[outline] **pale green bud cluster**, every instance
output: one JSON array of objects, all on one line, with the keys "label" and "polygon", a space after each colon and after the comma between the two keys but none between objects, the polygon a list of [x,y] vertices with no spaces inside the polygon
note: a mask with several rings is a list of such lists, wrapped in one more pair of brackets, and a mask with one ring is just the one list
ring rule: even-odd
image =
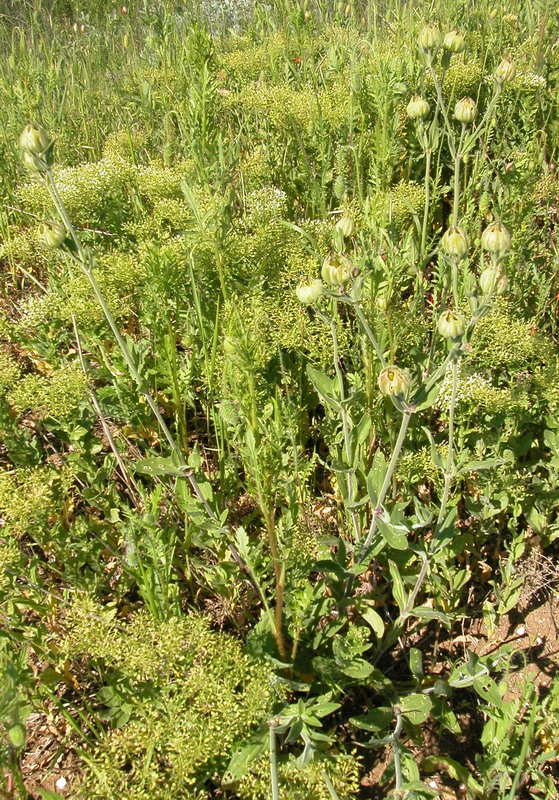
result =
[{"label": "pale green bud cluster", "polygon": [[452,310],[446,310],[440,315],[437,327],[440,334],[445,338],[454,339],[452,340],[459,339],[463,334],[466,327],[466,321],[462,314],[459,313]]},{"label": "pale green bud cluster", "polygon": [[483,249],[491,253],[499,254],[509,250],[511,240],[510,235],[505,226],[499,222],[493,222],[484,230],[481,239],[481,245]]},{"label": "pale green bud cluster", "polygon": [[381,393],[387,396],[394,396],[405,395],[411,384],[411,378],[408,372],[396,366],[390,366],[383,369],[379,375],[378,384]]},{"label": "pale green bud cluster", "polygon": [[460,122],[464,124],[470,124],[475,120],[477,113],[477,106],[472,97],[465,97],[458,101],[455,106],[454,117]]},{"label": "pale green bud cluster", "polygon": [[323,293],[323,286],[322,281],[317,278],[306,283],[302,282],[296,287],[296,294],[300,303],[304,305],[314,305]]},{"label": "pale green bud cluster", "polygon": [[332,253],[325,258],[323,263],[321,273],[322,279],[329,287],[341,287],[348,283],[351,277],[351,263],[347,257],[341,254],[336,253]]},{"label": "pale green bud cluster", "polygon": [[439,30],[431,26],[427,25],[423,27],[418,36],[418,46],[423,50],[427,52],[439,48],[441,43],[441,35]]},{"label": "pale green bud cluster", "polygon": [[353,218],[348,214],[344,213],[341,217],[336,224],[336,228],[341,234],[344,238],[348,238],[352,236],[354,232],[355,226]]},{"label": "pale green bud cluster", "polygon": [[501,295],[506,291],[508,284],[507,278],[503,271],[495,267],[488,267],[481,273],[479,281],[480,287],[484,295],[493,295],[497,296]]},{"label": "pale green bud cluster", "polygon": [[464,51],[465,47],[465,40],[463,35],[455,29],[445,34],[443,41],[443,48],[452,54],[458,54]]},{"label": "pale green bud cluster", "polygon": [[467,254],[469,247],[469,242],[466,234],[459,226],[452,226],[445,231],[441,240],[441,246],[443,250],[447,255],[455,257],[459,259],[463,257]]},{"label": "pale green bud cluster", "polygon": [[429,103],[418,95],[416,93],[411,99],[406,108],[407,115],[411,119],[421,119],[427,116],[430,110]]},{"label": "pale green bud cluster", "polygon": [[39,238],[45,246],[51,249],[55,249],[61,246],[67,234],[65,226],[60,223],[44,223],[40,226],[39,233]]},{"label": "pale green bud cluster", "polygon": [[511,57],[507,54],[503,59],[496,69],[495,74],[495,80],[500,84],[507,83],[513,80],[516,75],[516,67]]},{"label": "pale green bud cluster", "polygon": [[19,141],[22,160],[26,167],[31,171],[40,171],[44,168],[40,161],[42,161],[49,167],[52,163],[52,140],[46,131],[42,127],[30,122],[22,131]]}]

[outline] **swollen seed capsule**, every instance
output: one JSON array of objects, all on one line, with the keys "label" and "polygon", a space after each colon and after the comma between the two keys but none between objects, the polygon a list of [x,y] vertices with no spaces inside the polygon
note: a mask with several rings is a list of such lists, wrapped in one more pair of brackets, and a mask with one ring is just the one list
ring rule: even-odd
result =
[{"label": "swollen seed capsule", "polygon": [[404,395],[407,391],[411,383],[411,379],[408,372],[396,366],[389,366],[382,370],[379,376],[378,385],[381,393],[387,396],[391,396]]},{"label": "swollen seed capsule", "polygon": [[335,287],[343,286],[351,279],[351,263],[348,258],[340,254],[332,253],[324,260],[322,267],[321,274],[323,280],[328,286]]},{"label": "swollen seed capsule", "polygon": [[446,254],[460,259],[467,254],[469,247],[468,237],[461,228],[453,226],[446,230],[441,240],[441,247]]},{"label": "swollen seed capsule", "polygon": [[341,217],[336,224],[336,229],[340,231],[342,235],[346,238],[351,237],[353,233],[355,228],[353,218],[349,215],[344,213]]},{"label": "swollen seed capsule", "polygon": [[8,729],[8,736],[11,744],[14,748],[18,749],[24,746],[26,739],[26,729],[21,723],[17,723]]},{"label": "swollen seed capsule", "polygon": [[437,327],[439,332],[444,338],[457,339],[461,337],[465,331],[466,323],[465,319],[462,314],[459,313],[452,310],[444,311],[439,318]]},{"label": "swollen seed capsule", "polygon": [[418,46],[425,51],[429,51],[437,48],[440,46],[441,36],[440,32],[434,27],[427,25],[423,27],[418,36]]},{"label": "swollen seed capsule", "polygon": [[477,106],[472,97],[465,97],[457,102],[455,106],[454,117],[460,122],[466,124],[472,123],[475,119],[477,112]]},{"label": "swollen seed capsule", "polygon": [[42,242],[49,248],[54,249],[60,247],[66,237],[67,233],[65,226],[59,223],[55,223],[51,224],[43,223],[40,228],[39,232],[39,236]]},{"label": "swollen seed capsule", "polygon": [[495,79],[500,84],[509,82],[513,80],[516,74],[516,67],[511,57],[507,54],[500,63],[495,72]]},{"label": "swollen seed capsule", "polygon": [[501,253],[507,251],[510,246],[510,235],[504,225],[499,222],[492,222],[483,232],[481,238],[481,245],[484,250],[493,253]]},{"label": "swollen seed capsule", "polygon": [[322,281],[318,279],[314,279],[308,283],[301,282],[296,289],[296,294],[300,303],[304,305],[314,305],[316,302],[323,293],[323,286]]},{"label": "swollen seed capsule", "polygon": [[418,95],[416,93],[411,99],[406,108],[407,115],[411,119],[422,119],[429,113],[430,109],[429,103]]},{"label": "swollen seed capsule", "polygon": [[453,54],[461,53],[465,48],[465,41],[463,35],[456,30],[452,30],[445,34],[443,41],[443,45],[444,49]]},{"label": "swollen seed capsule", "polygon": [[38,126],[33,123],[29,123],[22,131],[19,142],[21,150],[28,153],[38,155],[42,155],[52,141],[46,131],[40,126]]}]

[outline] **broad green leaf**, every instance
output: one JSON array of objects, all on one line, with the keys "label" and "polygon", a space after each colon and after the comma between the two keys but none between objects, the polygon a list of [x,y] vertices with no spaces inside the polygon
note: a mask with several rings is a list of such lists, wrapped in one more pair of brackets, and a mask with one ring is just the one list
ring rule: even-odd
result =
[{"label": "broad green leaf", "polygon": [[394,562],[389,560],[389,569],[392,580],[392,592],[395,599],[401,612],[403,612],[407,603],[407,594],[405,590],[404,585],[397,566]]},{"label": "broad green leaf", "polygon": [[365,714],[357,717],[350,718],[350,723],[357,728],[375,733],[384,730],[389,727],[393,717],[393,710],[389,707],[379,707],[369,711]]},{"label": "broad green leaf", "polygon": [[405,696],[400,700],[399,705],[401,713],[413,724],[419,725],[426,721],[430,714],[432,706],[432,702],[429,696],[423,694],[416,693]]},{"label": "broad green leaf", "polygon": [[377,521],[377,526],[381,534],[388,544],[395,549],[402,551],[408,549],[407,529],[403,526],[394,524],[389,521],[379,517]]},{"label": "broad green leaf", "polygon": [[162,476],[160,475],[180,476],[184,476],[184,469],[178,468],[174,460],[169,457],[148,457],[148,458],[135,462],[133,466],[135,472],[143,474]]},{"label": "broad green leaf", "polygon": [[379,640],[383,638],[385,629],[384,621],[378,612],[372,608],[368,608],[361,611],[362,617],[370,626]]}]

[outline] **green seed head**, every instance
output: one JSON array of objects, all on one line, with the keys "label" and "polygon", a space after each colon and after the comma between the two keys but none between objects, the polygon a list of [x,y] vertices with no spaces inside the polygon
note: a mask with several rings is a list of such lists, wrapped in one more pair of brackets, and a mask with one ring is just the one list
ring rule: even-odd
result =
[{"label": "green seed head", "polygon": [[429,103],[418,95],[416,94],[411,99],[406,108],[407,115],[411,119],[421,119],[427,116],[430,110]]},{"label": "green seed head", "polygon": [[516,74],[516,67],[511,57],[507,54],[500,63],[495,72],[495,79],[500,84],[509,82],[513,80]]},{"label": "green seed head", "polygon": [[301,282],[296,289],[296,294],[300,303],[304,305],[314,305],[323,293],[323,286],[322,281],[318,279],[315,279],[307,283]]},{"label": "green seed head", "polygon": [[443,45],[444,49],[453,54],[461,53],[465,48],[465,40],[462,34],[456,30],[452,30],[445,34],[443,41]]},{"label": "green seed head", "polygon": [[452,310],[447,310],[441,314],[438,323],[438,331],[444,338],[457,339],[463,335],[466,327],[466,321],[462,314],[459,313]]},{"label": "green seed head", "polygon": [[477,112],[477,106],[472,97],[464,97],[456,103],[454,114],[455,118],[460,122],[466,124],[471,124],[475,119]]},{"label": "green seed head", "polygon": [[481,238],[481,245],[483,249],[491,253],[501,253],[507,251],[510,246],[510,235],[505,226],[499,222],[492,222],[483,232]]},{"label": "green seed head", "polygon": [[322,266],[321,275],[324,282],[331,287],[338,287],[343,286],[351,279],[351,263],[348,258],[343,255],[336,253],[331,253],[324,261]]},{"label": "green seed head", "polygon": [[389,366],[382,370],[379,376],[378,385],[381,393],[387,396],[391,396],[404,395],[408,390],[411,383],[411,379],[408,372],[396,366]]},{"label": "green seed head", "polygon": [[468,237],[462,229],[458,227],[451,227],[445,231],[441,240],[441,247],[446,254],[458,258],[462,258],[467,254],[469,247]]},{"label": "green seed head", "polygon": [[425,51],[430,51],[439,47],[441,42],[441,35],[437,28],[427,25],[423,27],[418,36],[418,46]]},{"label": "green seed head", "polygon": [[8,736],[11,744],[14,748],[18,749],[24,746],[26,741],[26,730],[25,726],[20,723],[17,723],[8,729]]}]

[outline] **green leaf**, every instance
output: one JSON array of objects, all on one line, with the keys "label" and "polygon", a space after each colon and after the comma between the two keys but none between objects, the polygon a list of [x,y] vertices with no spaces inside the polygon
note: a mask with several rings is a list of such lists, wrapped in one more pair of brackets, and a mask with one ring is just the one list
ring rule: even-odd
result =
[{"label": "green leaf", "polygon": [[413,609],[409,614],[422,619],[434,620],[435,619],[443,623],[446,627],[450,627],[450,621],[447,615],[442,612],[426,606],[421,606]]},{"label": "green leaf", "polygon": [[248,771],[250,764],[266,752],[268,745],[268,731],[262,729],[259,735],[255,736],[249,743],[234,753],[229,764],[224,777],[224,782],[230,782],[238,779],[244,776]]},{"label": "green leaf", "polygon": [[389,560],[389,569],[392,580],[392,592],[395,599],[401,612],[403,612],[407,603],[407,594],[405,590],[404,585],[397,566],[394,562]]},{"label": "green leaf", "polygon": [[357,717],[350,718],[349,722],[357,728],[371,732],[379,732],[389,727],[393,717],[393,710],[389,707],[378,707],[367,712],[367,714]]},{"label": "green leaf", "polygon": [[310,366],[307,366],[307,374],[319,395],[332,407],[339,410],[340,406],[339,402],[335,396],[335,381],[329,377],[324,373]]},{"label": "green leaf", "polygon": [[412,723],[418,725],[426,721],[430,714],[432,706],[432,702],[429,696],[423,694],[415,693],[406,696],[400,700],[399,705],[402,715]]},{"label": "green leaf", "polygon": [[408,549],[407,529],[403,526],[392,523],[388,520],[379,517],[377,521],[377,526],[381,534],[388,544],[395,549],[402,551]]},{"label": "green leaf", "polygon": [[133,466],[135,472],[143,474],[162,476],[160,475],[184,476],[184,469],[178,468],[172,457],[148,457],[148,458],[135,462]]},{"label": "green leaf", "polygon": [[422,652],[418,649],[414,647],[410,647],[409,654],[409,661],[410,669],[412,673],[417,680],[421,680],[424,676],[423,663],[423,656]]},{"label": "green leaf", "polygon": [[368,623],[379,640],[383,639],[385,628],[384,621],[378,612],[371,607],[361,611],[361,614],[364,620]]}]

